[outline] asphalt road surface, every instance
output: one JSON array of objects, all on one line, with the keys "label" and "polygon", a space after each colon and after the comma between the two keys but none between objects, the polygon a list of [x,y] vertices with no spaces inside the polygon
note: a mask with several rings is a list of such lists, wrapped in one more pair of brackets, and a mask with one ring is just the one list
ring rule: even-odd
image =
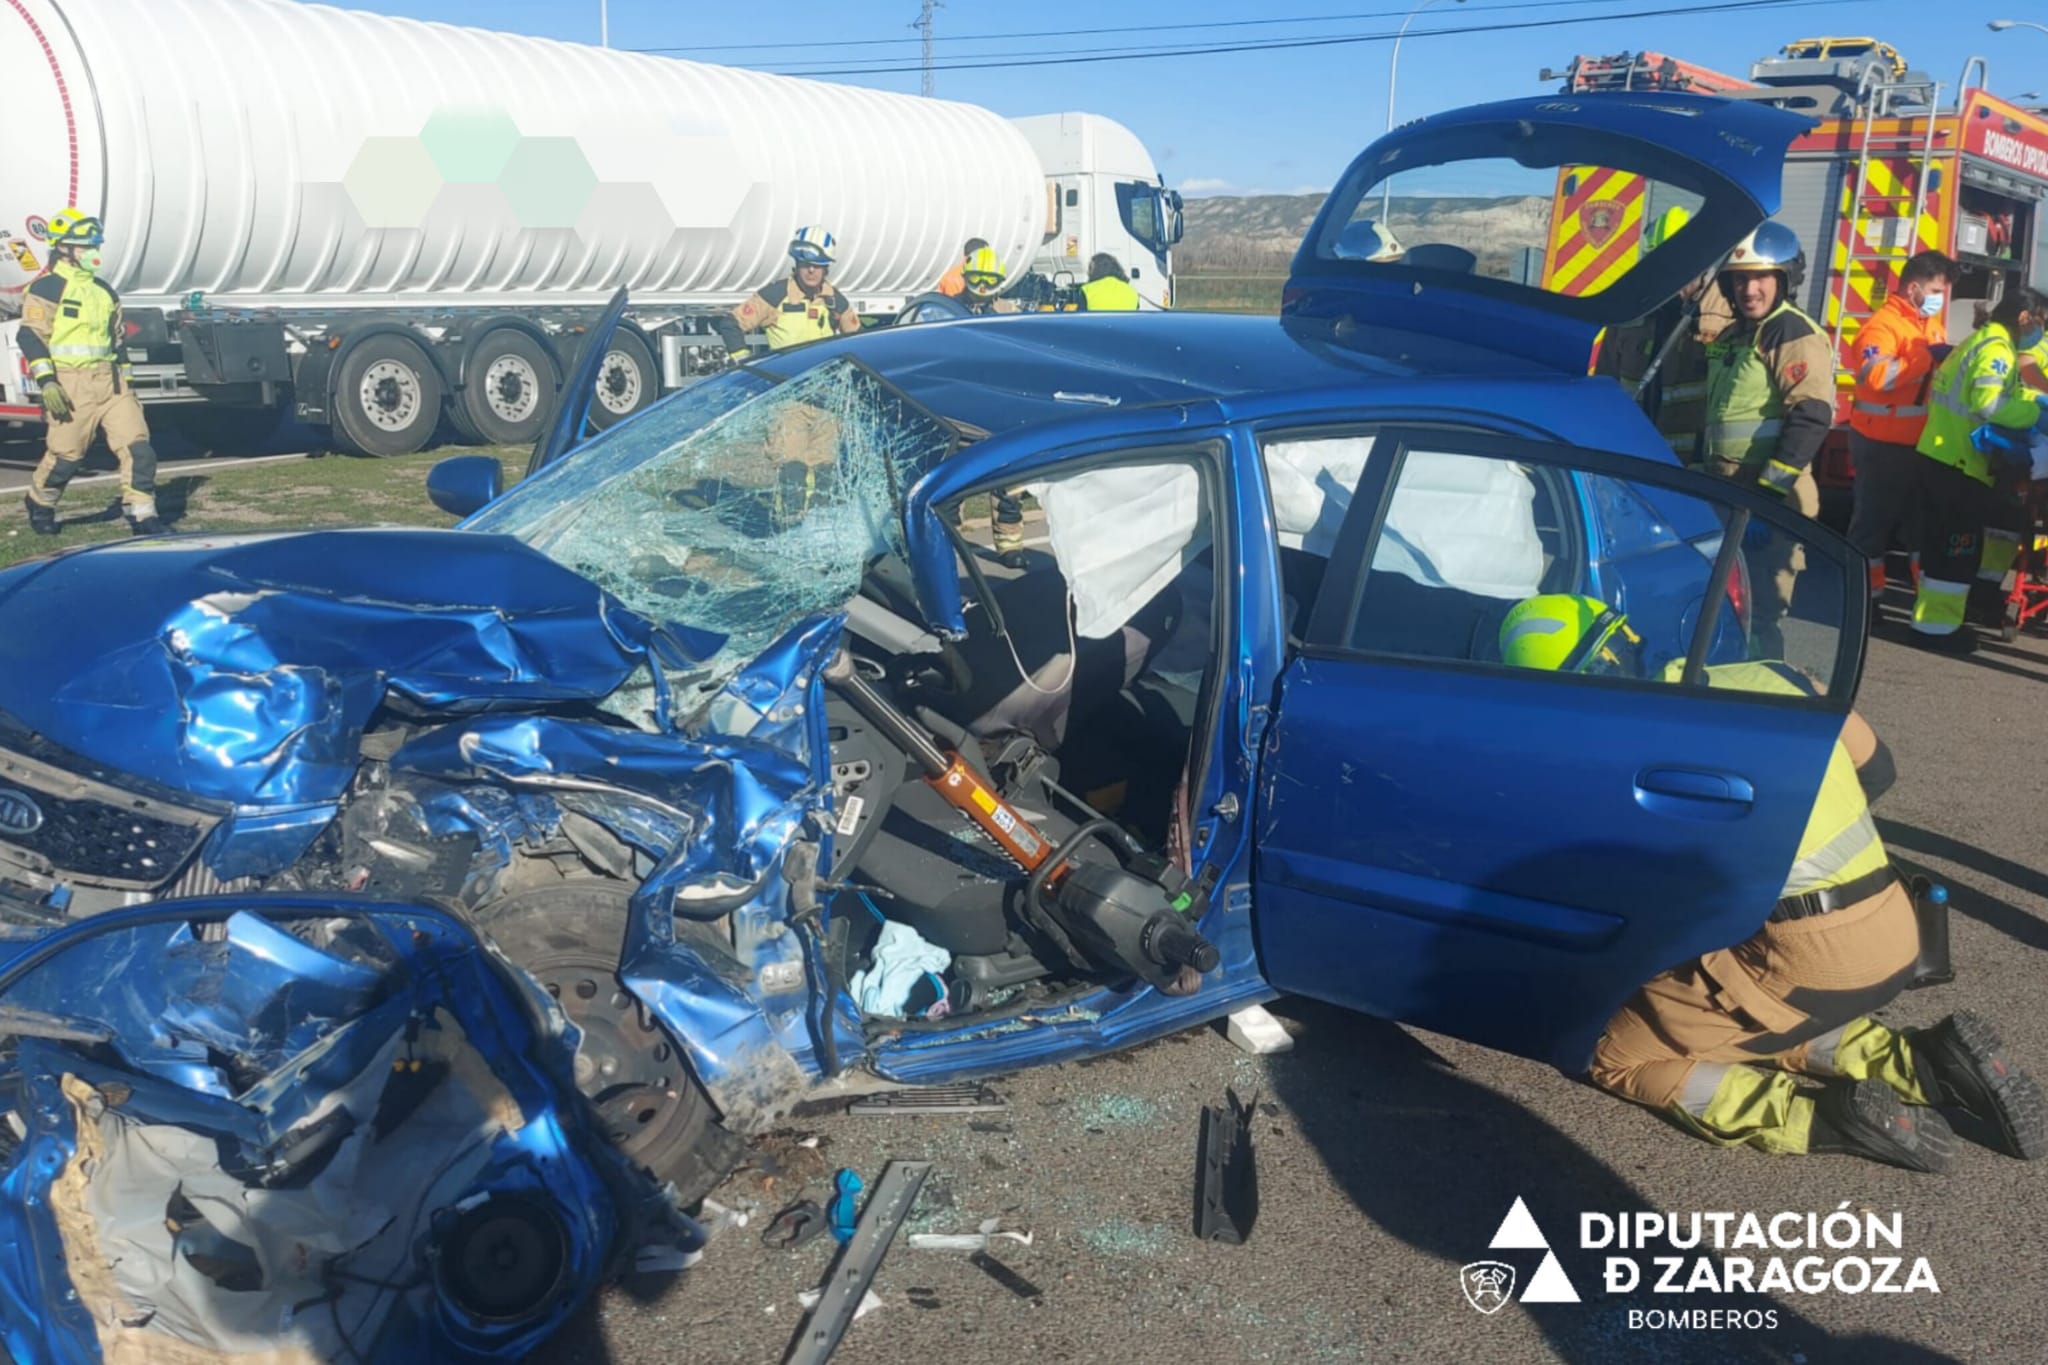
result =
[{"label": "asphalt road surface", "polygon": [[[996,1256],[1043,1292],[1022,1300],[957,1254],[894,1248],[874,1284],[884,1307],[854,1324],[833,1360],[850,1365],[1016,1365],[1020,1362],[1504,1361],[2037,1362],[2048,1357],[2048,1162],[2028,1166],[1973,1146],[1954,1176],[1923,1177],[1843,1157],[1779,1157],[1715,1149],[1545,1066],[1307,1003],[1281,1002],[1296,1048],[1273,1058],[1249,1058],[1208,1028],[1093,1063],[1023,1073],[999,1082],[1007,1112],[954,1117],[802,1119],[792,1134],[820,1139],[815,1151],[770,1139],[759,1158],[784,1173],[741,1172],[716,1197],[761,1205],[751,1228],[723,1230],[696,1268],[639,1294],[616,1288],[538,1359],[624,1365],[780,1361],[801,1319],[796,1294],[820,1281],[831,1257],[830,1237],[788,1253],[760,1246],[761,1222],[803,1191],[823,1200],[833,1167],[850,1164],[873,1181],[889,1158],[928,1158],[936,1167],[910,1229],[969,1233],[985,1217],[1033,1235],[1030,1247],[1000,1241]],[[1859,705],[1896,750],[1902,779],[1876,811],[1895,856],[1930,870],[1953,887],[1956,984],[1905,995],[1883,1014],[1892,1024],[1925,1024],[1964,1004],[1992,1018],[2018,1054],[2048,1078],[2048,1021],[2041,984],[2048,955],[2048,743],[2048,641],[1989,646],[1968,661],[1933,657],[1881,639],[1874,643]],[[1903,1256],[1897,1284],[1923,1256],[1940,1293],[1603,1294],[1602,1253],[1577,1248],[1580,1213],[1634,1211],[1830,1214],[1845,1204],[1902,1223]],[[1260,1097],[1255,1131],[1262,1209],[1248,1245],[1201,1244],[1190,1233],[1199,1110],[1231,1088]],[[1516,1197],[1522,1197],[1584,1301],[1473,1311],[1461,1290],[1460,1266],[1490,1257],[1514,1264],[1525,1286],[1543,1253],[1487,1248]],[[1700,1329],[1632,1325],[1630,1312],[1717,1309],[1751,1315]]]}]

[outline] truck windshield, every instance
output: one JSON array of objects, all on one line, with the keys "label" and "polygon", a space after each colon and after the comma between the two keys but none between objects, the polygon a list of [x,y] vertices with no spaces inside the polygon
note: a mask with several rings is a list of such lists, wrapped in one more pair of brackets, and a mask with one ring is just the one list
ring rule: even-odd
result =
[{"label": "truck windshield", "polygon": [[1139,182],[1119,182],[1115,187],[1120,217],[1124,227],[1131,236],[1151,249],[1157,255],[1163,255],[1175,240],[1172,219],[1158,186]]},{"label": "truck windshield", "polygon": [[858,363],[842,358],[781,383],[744,369],[707,381],[606,433],[465,522],[467,530],[511,535],[588,579],[650,619],[724,637],[699,683],[716,686],[803,617],[837,609],[855,594],[867,565],[879,554],[902,550],[899,494],[909,481],[953,449],[956,434]]}]

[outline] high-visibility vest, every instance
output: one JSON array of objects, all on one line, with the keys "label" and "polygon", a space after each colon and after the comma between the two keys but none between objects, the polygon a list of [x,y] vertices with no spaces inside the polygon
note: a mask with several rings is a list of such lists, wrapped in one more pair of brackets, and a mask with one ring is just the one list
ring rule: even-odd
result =
[{"label": "high-visibility vest", "polygon": [[1703,438],[1699,452],[1703,460],[1736,462],[1745,466],[1761,468],[1775,450],[1781,432],[1785,406],[1759,345],[1764,328],[1776,317],[1794,308],[1784,301],[1754,327],[1738,329],[1738,335],[1721,337],[1709,345],[1709,386]]},{"label": "high-visibility vest", "polygon": [[[1848,749],[1837,739],[1826,772],[1800,840],[1794,862],[1781,892],[1781,899],[1847,883],[1883,868],[1889,862]],[[1706,667],[1703,675],[1707,685],[1780,695],[1811,696],[1811,689],[1792,681],[1783,665],[1763,660]]]},{"label": "high-visibility vest", "polygon": [[1937,369],[1930,395],[1930,413],[1916,447],[1919,452],[1988,486],[1995,481],[1989,457],[1972,446],[1971,435],[1986,423],[2022,432],[2034,426],[2041,411],[2021,382],[2013,339],[2004,324],[1992,322],[1979,329]]},{"label": "high-visibility vest", "polygon": [[828,283],[816,296],[806,296],[794,282],[789,282],[774,316],[762,330],[771,351],[832,337],[838,334],[837,316],[844,303]]},{"label": "high-visibility vest", "polygon": [[1140,306],[1140,295],[1129,282],[1112,276],[1107,276],[1085,283],[1080,290],[1088,311],[1137,311]]},{"label": "high-visibility vest", "polygon": [[[120,306],[117,294],[96,277],[66,262],[55,263],[51,274],[64,283],[47,336],[48,364],[56,370],[81,369],[118,363],[121,354],[117,334],[120,329]],[[40,363],[31,370],[41,370]]]}]

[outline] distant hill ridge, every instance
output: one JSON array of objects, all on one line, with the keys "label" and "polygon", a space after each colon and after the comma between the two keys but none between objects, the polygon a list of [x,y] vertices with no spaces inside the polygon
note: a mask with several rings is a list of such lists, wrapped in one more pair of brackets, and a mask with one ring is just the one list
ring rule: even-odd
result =
[{"label": "distant hill ridge", "polygon": [[[1183,210],[1185,236],[1174,252],[1177,272],[1283,273],[1326,196],[1305,195],[1219,196],[1187,199]],[[1539,246],[1546,240],[1550,200],[1545,194],[1498,197],[1396,196],[1391,203],[1390,225],[1402,242],[1445,242],[1471,249],[1487,263],[1504,262],[1518,247]]]}]

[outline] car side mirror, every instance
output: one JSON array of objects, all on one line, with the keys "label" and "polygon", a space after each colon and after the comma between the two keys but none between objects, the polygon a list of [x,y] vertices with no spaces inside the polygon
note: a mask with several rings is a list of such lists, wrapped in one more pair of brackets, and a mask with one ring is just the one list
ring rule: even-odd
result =
[{"label": "car side mirror", "polygon": [[494,500],[501,491],[502,466],[495,457],[484,455],[465,455],[442,460],[431,468],[427,481],[428,496],[437,508],[459,518],[466,518]]}]

